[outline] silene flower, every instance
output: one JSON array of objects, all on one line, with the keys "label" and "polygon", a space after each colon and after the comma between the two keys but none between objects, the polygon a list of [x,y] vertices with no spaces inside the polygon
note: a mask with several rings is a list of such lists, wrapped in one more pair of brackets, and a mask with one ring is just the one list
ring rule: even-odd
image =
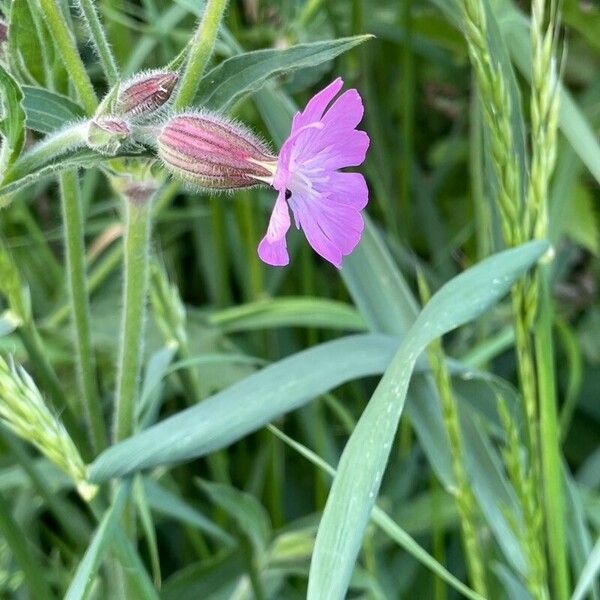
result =
[{"label": "silene flower", "polygon": [[258,247],[259,257],[267,264],[278,266],[288,265],[289,260],[286,237],[291,224],[290,209],[296,226],[303,231],[309,243],[318,254],[340,269],[343,257],[351,253],[360,240],[364,225],[361,211],[368,203],[368,191],[364,177],[359,173],[339,170],[363,164],[370,140],[366,132],[356,129],[364,113],[360,94],[354,89],[347,90],[334,100],[343,86],[342,78],[338,78],[311,99],[303,111],[294,116],[290,135],[283,144],[278,157],[273,156],[266,145],[246,129],[220,116],[200,113],[191,113],[174,116],[165,123],[157,139],[158,154],[170,172],[204,188],[213,189],[232,189],[266,183],[275,188],[278,193],[266,233]]}]

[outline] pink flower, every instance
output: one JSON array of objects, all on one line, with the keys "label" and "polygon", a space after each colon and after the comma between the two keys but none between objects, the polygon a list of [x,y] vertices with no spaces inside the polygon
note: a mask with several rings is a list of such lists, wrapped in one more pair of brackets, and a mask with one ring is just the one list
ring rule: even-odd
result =
[{"label": "pink flower", "polygon": [[275,203],[266,234],[258,246],[258,254],[265,263],[278,266],[287,265],[289,261],[286,240],[286,235],[291,223],[289,212],[291,207],[296,226],[303,230],[309,243],[317,253],[340,269],[343,257],[351,253],[360,240],[364,225],[361,211],[368,203],[368,191],[364,177],[359,173],[338,171],[343,168],[363,164],[370,140],[366,132],[356,129],[364,113],[361,97],[356,89],[347,90],[331,103],[344,84],[340,77],[310,100],[303,112],[298,112],[294,117],[290,135],[281,148],[271,184],[279,193]]}]

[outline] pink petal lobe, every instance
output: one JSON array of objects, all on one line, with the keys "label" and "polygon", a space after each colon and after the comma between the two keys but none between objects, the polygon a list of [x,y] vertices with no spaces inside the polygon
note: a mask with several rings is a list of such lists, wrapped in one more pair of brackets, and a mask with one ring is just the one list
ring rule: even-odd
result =
[{"label": "pink petal lobe", "polygon": [[298,128],[320,120],[327,107],[331,101],[343,86],[343,80],[339,77],[312,97],[302,112],[295,115],[293,122],[292,133]]},{"label": "pink petal lobe", "polygon": [[337,130],[344,129],[354,129],[361,121],[364,113],[364,109],[361,97],[356,89],[349,89],[339,96],[323,116],[322,120],[326,128]]},{"label": "pink petal lobe", "polygon": [[267,231],[265,235],[259,244],[258,249],[258,254],[262,261],[273,266],[286,266],[289,262],[289,256],[287,251],[286,234],[290,226],[290,219],[288,207],[285,198],[285,189],[279,193],[271,215]]}]

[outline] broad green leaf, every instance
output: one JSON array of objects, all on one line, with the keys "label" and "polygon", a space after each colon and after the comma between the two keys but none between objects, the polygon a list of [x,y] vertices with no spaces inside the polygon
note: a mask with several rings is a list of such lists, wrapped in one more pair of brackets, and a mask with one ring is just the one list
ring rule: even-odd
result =
[{"label": "broad green leaf", "polygon": [[600,539],[598,539],[593,549],[588,558],[588,560],[581,573],[571,600],[581,600],[592,586],[597,586],[598,580],[598,575],[600,572]]},{"label": "broad green leaf", "polygon": [[313,67],[330,60],[371,38],[370,34],[297,45],[282,49],[266,49],[249,52],[234,56],[222,62],[206,74],[200,82],[198,91],[194,101],[195,105],[223,111],[230,107],[241,98],[258,90],[271,78],[283,73],[288,73],[298,69]]},{"label": "broad green leaf", "polygon": [[[482,599],[478,594],[466,586],[455,577],[442,565],[417,543],[411,536],[389,517],[387,513],[375,505],[370,516],[371,520],[387,534],[407,552],[458,591],[466,597],[474,599]],[[289,445],[314,464],[334,478],[336,474],[336,470],[319,456],[301,444],[286,435],[274,426],[269,426],[270,431]]]},{"label": "broad green leaf", "polygon": [[0,63],[0,133],[2,137],[0,152],[0,182],[4,177],[6,170],[17,158],[23,146],[25,129],[25,114],[22,106],[23,94],[19,85]]},{"label": "broad green leaf", "polygon": [[272,533],[270,519],[265,509],[253,495],[241,491],[227,485],[199,480],[198,484],[214,504],[221,508],[235,520],[239,528],[239,533],[250,540],[255,554],[260,557],[264,555]]},{"label": "broad green leaf", "polygon": [[327,598],[342,598],[346,592],[362,542],[364,531],[376,499],[404,404],[413,369],[417,359],[431,341],[476,318],[492,306],[507,293],[514,282],[546,252],[549,246],[546,242],[536,241],[493,255],[447,282],[429,301],[407,333],[362,415],[343,452],[317,535],[309,579],[308,600],[322,598],[322,591],[327,590]]},{"label": "broad green leaf", "polygon": [[78,567],[65,596],[65,600],[76,600],[85,598],[92,583],[106,551],[119,524],[118,522],[129,494],[131,486],[130,481],[123,482],[115,496],[114,502],[104,515],[83,558]]},{"label": "broad green leaf", "polygon": [[381,373],[386,367],[397,345],[396,339],[381,335],[353,335],[314,347],[277,362],[197,404],[104,451],[92,464],[90,474],[93,481],[102,481],[141,469],[185,460],[204,455],[228,445],[276,418],[305,404],[314,398],[350,380]]},{"label": "broad green leaf", "polygon": [[26,117],[26,126],[30,129],[47,134],[51,133],[85,116],[84,110],[76,103],[67,97],[42,88],[31,86],[22,86],[24,96],[23,105]]},{"label": "broad green leaf", "polygon": [[211,313],[208,318],[209,322],[226,332],[237,332],[285,326],[320,327],[326,328],[358,331],[366,329],[366,324],[358,312],[352,307],[345,303],[326,299],[301,297],[287,297],[264,300],[238,306]]}]

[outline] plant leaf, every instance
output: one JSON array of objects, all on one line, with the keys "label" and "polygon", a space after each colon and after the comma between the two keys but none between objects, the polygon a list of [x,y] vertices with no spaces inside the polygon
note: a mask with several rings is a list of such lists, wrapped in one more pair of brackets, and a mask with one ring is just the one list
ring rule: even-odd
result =
[{"label": "plant leaf", "polygon": [[271,78],[283,73],[288,73],[298,69],[312,67],[332,59],[371,38],[370,34],[296,45],[283,49],[266,49],[248,52],[227,59],[207,73],[200,82],[194,104],[216,110],[224,110],[230,107],[244,96],[258,90]]},{"label": "plant leaf", "polygon": [[78,567],[74,577],[65,596],[65,600],[78,600],[86,597],[90,586],[93,582],[94,576],[100,565],[106,550],[118,526],[118,521],[123,510],[131,488],[130,480],[122,483],[115,496],[114,502],[104,515],[94,534],[92,541]]},{"label": "plant leaf", "polygon": [[397,339],[382,335],[353,335],[314,347],[277,362],[197,404],[104,451],[89,468],[92,481],[101,481],[145,468],[182,461],[207,454],[228,445],[285,413],[294,410],[320,395],[348,381],[383,372],[397,346]]},{"label": "plant leaf", "polygon": [[7,168],[16,160],[23,146],[25,129],[25,114],[22,106],[23,94],[19,85],[0,63],[0,132],[2,136],[2,145],[0,149],[0,182]]},{"label": "plant leaf", "polygon": [[547,251],[549,245],[543,241],[534,241],[489,257],[447,282],[427,303],[408,332],[362,415],[343,452],[318,531],[311,566],[307,600],[320,598],[323,589],[333,598],[344,597],[362,541],[364,531],[377,496],[403,407],[415,362],[431,341],[476,318],[498,301],[519,277]]},{"label": "plant leaf", "polygon": [[42,88],[31,86],[22,86],[24,96],[23,105],[26,117],[26,126],[32,130],[47,134],[51,133],[85,116],[85,113],[81,106],[66,96]]}]

